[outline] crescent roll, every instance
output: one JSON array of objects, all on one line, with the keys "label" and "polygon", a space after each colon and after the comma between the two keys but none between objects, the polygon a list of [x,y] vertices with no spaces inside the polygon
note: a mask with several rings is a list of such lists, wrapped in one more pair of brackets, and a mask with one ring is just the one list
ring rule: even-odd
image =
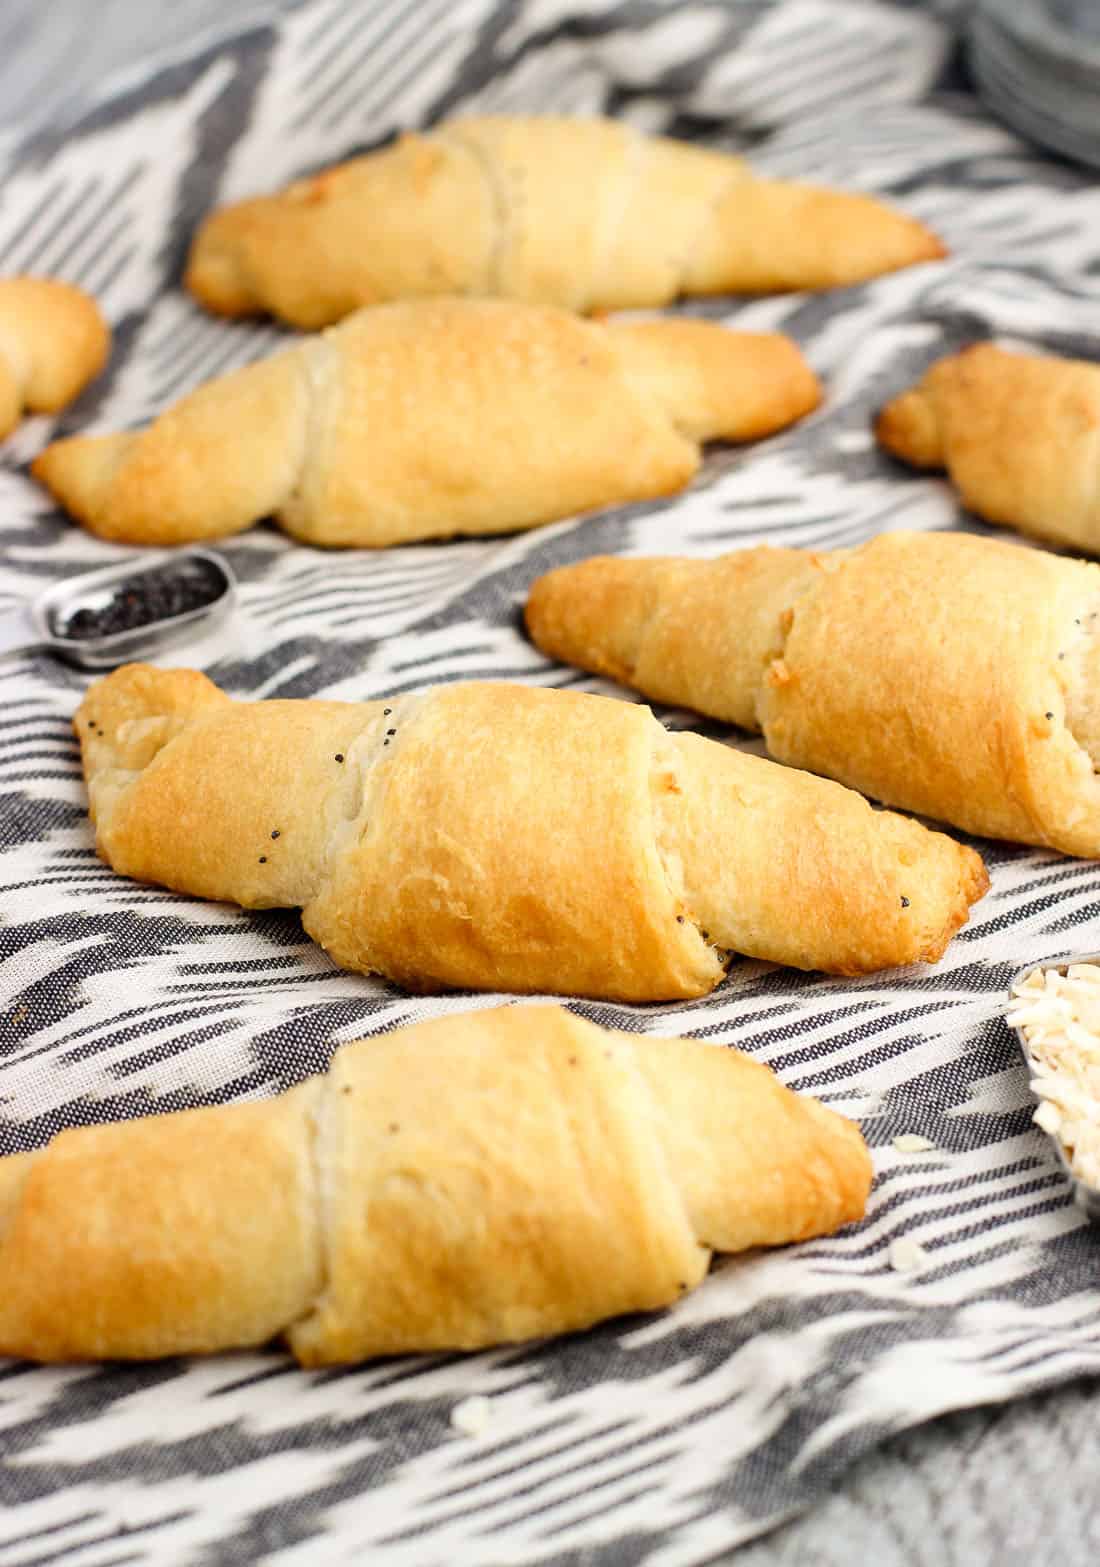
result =
[{"label": "crescent roll", "polygon": [[871,1180],[870,1158],[856,1125],[783,1087],[767,1068],[719,1045],[612,1033],[554,1006],[503,1008],[430,1021],[340,1047],[326,1072],[277,1097],[64,1131],[41,1151],[0,1158],[0,1352],[42,1360],[151,1357],[263,1345],[279,1334],[307,1367],[417,1351],[475,1348],[582,1329],[605,1317],[666,1306],[702,1281],[714,1250],[735,1251],[820,1236],[862,1216]]},{"label": "crescent roll", "polygon": [[583,694],[492,683],[449,684],[417,695],[359,704],[311,700],[234,702],[200,673],[132,665],[92,685],[76,715],[98,851],[121,874],[250,908],[301,907],[304,928],[343,968],[385,975],[408,989],[468,988],[573,994],[641,1001],[700,996],[720,982],[730,950],[809,969],[853,973],[938,957],[988,883],[976,854],[904,817],[875,812],[853,792],[690,734],[669,735],[645,707]]},{"label": "crescent roll", "polygon": [[111,334],[93,298],[77,288],[59,281],[21,276],[0,279],[0,440],[9,435],[25,411],[51,414],[66,407],[104,367],[110,350]]},{"label": "crescent roll", "polygon": [[1100,849],[1100,567],[965,534],[897,532],[880,536],[854,550],[825,553],[762,547],[711,560],[595,558],[553,571],[534,584],[527,603],[527,625],[546,654],[613,677],[660,701],[689,707],[763,734],[770,752],[781,761],[831,777],[886,803],[949,822],[968,831],[1095,857]]},{"label": "crescent roll", "polygon": [[1100,365],[1056,357],[1006,351],[991,344],[980,344],[934,363],[918,384],[886,405],[878,416],[874,433],[884,448],[907,463],[923,469],[945,469],[966,507],[989,521],[1093,554],[1100,553]]},{"label": "crescent roll", "polygon": [[360,312],[337,328],[205,384],[162,415],[144,432],[67,439],[45,449],[32,470],[77,520],[102,537],[130,543],[170,545],[235,534],[269,515],[303,544],[377,547],[447,536],[517,531],[608,504],[669,494],[692,480],[706,439],[751,440],[779,429],[813,409],[821,392],[793,342],[777,334],[745,334],[697,321],[594,323],[555,309],[499,300],[412,301]]},{"label": "crescent roll", "polygon": [[751,294],[841,286],[944,255],[943,246],[923,225],[868,196],[755,177],[740,158],[641,133],[626,124],[594,118],[500,116],[451,120],[425,134],[403,134],[392,145],[293,184],[277,195],[252,199],[215,211],[196,232],[184,283],[207,308],[230,316],[267,311],[299,327],[317,330],[362,306],[402,297],[438,294],[490,294],[584,311],[665,305],[678,295]]}]

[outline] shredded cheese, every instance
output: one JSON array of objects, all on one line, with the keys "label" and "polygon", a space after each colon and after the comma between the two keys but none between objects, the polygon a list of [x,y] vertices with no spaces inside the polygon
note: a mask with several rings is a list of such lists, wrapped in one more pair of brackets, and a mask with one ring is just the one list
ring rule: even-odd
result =
[{"label": "shredded cheese", "polygon": [[1064,970],[1038,967],[1014,985],[1007,1021],[1023,1033],[1032,1075],[1030,1087],[1040,1101],[1033,1117],[1034,1122],[1060,1142],[1073,1173],[1090,1186],[1100,1187],[1100,964],[1070,964]]}]

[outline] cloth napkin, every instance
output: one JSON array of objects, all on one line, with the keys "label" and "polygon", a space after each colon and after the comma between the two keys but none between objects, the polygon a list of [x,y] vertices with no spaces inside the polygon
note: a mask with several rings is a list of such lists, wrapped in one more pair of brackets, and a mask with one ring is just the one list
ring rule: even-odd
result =
[{"label": "cloth napkin", "polygon": [[[1032,1115],[1026,1075],[1002,1017],[1010,976],[1038,958],[1100,948],[1100,868],[1047,853],[984,842],[994,888],[939,964],[846,981],[740,961],[712,997],[677,1007],[572,1004],[601,1023],[656,1034],[686,1033],[747,1049],[792,1085],[861,1120],[878,1173],[866,1222],[832,1239],[719,1264],[698,1292],[667,1313],[611,1323],[574,1338],[470,1356],[440,1355],[306,1374],[274,1352],[151,1365],[0,1369],[0,1549],[34,1561],[326,1564],[580,1563],[682,1567],[708,1560],[809,1505],[882,1436],[968,1403],[1004,1400],[1100,1367],[1100,1252]],[[598,111],[750,154],[761,170],[883,194],[930,223],[951,247],[950,259],[828,295],[686,303],[683,312],[794,335],[829,388],[825,406],[799,427],[751,448],[714,451],[689,493],[511,537],[325,557],[262,527],[222,546],[243,584],[237,621],[177,654],[240,696],[368,698],[460,677],[615,690],[549,663],[521,637],[516,611],[536,574],[595,552],[712,554],[755,542],[847,546],[883,529],[970,526],[942,481],[903,474],[870,441],[871,413],[941,353],[987,335],[1089,357],[1100,354],[1100,192],[1086,175],[1027,148],[960,88],[947,14],[846,0],[659,5],[650,0],[321,0],[133,84],[62,131],[39,133],[12,150],[0,189],[0,270],[57,273],[94,291],[117,328],[108,373],[58,422],[30,421],[6,445],[0,470],[0,610],[69,574],[125,556],[68,524],[26,475],[25,463],[53,433],[134,425],[210,375],[263,354],[285,338],[279,327],[208,319],[177,286],[189,234],[205,210],[454,111]],[[273,1093],[322,1068],[340,1042],[421,1018],[495,1004],[492,996],[407,997],[383,982],[337,971],[288,912],[248,913],[125,882],[95,860],[70,718],[88,678],[43,655],[0,664],[0,1153],[39,1146],[64,1126]],[[486,1430],[470,1437],[451,1422],[455,1405],[475,1394],[490,1400]],[[904,1236],[925,1248],[920,1270],[893,1269],[890,1246]],[[661,712],[668,723],[736,739],[686,713]],[[907,1132],[931,1142],[919,1155],[893,1146]]]}]

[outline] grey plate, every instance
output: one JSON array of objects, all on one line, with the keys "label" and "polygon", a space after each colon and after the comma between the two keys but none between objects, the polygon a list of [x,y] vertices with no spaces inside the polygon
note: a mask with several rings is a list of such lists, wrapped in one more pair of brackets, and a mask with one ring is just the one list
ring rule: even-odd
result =
[{"label": "grey plate", "polygon": [[1038,65],[1080,77],[1085,72],[1100,73],[1100,24],[1095,0],[979,0],[975,18],[993,20],[1031,52]]},{"label": "grey plate", "polygon": [[[1074,1203],[1084,1211],[1091,1221],[1100,1223],[1100,1191],[1079,1178],[1071,1168],[1059,1137],[1044,1131],[1043,1135],[1047,1137],[1054,1148],[1059,1162],[1072,1186]],[[1041,962],[1032,963],[1014,975],[1010,984],[1010,994],[1017,983],[1038,970],[1053,969],[1063,971],[1072,964],[1085,963],[1100,964],[1100,953],[1070,954]],[[1032,1063],[1022,1028],[1009,1024],[1010,1031],[1015,1035],[1021,1052],[1030,1074]]]},{"label": "grey plate", "polygon": [[1084,8],[1080,0],[980,0],[971,21],[970,52],[975,79],[989,107],[1002,119],[1033,140],[1064,155],[1093,166],[1100,166],[1100,14]]}]

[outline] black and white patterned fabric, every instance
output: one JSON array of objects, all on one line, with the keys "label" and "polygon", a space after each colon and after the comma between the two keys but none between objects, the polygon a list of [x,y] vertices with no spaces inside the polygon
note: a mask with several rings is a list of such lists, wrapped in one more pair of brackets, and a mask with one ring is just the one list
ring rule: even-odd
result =
[{"label": "black and white patterned fabric", "polygon": [[[611,1323],[577,1337],[470,1356],[440,1355],[304,1374],[276,1351],[142,1366],[0,1367],[0,1560],[6,1563],[205,1563],[569,1564],[683,1567],[707,1561],[813,1503],[854,1459],[886,1435],[940,1412],[1100,1371],[1100,1250],[1032,1117],[1026,1076],[1002,1017],[1009,977],[1033,959],[1100,948],[1100,868],[1053,854],[982,842],[994,888],[939,964],[845,981],[739,961],[713,996],[681,1007],[573,1004],[602,1023],[654,1034],[684,1033],[747,1049],[796,1087],[858,1118],[875,1153],[876,1181],[866,1222],[828,1240],[725,1262],[672,1312]],[[871,412],[940,353],[985,336],[1100,358],[1100,191],[1085,173],[1037,154],[988,117],[964,87],[945,5],[922,10],[849,0],[707,0],[670,7],[647,0],[320,0],[131,87],[70,127],[12,148],[0,191],[0,270],[61,274],[97,294],[118,331],[110,370],[59,422],[30,421],[2,448],[0,611],[67,575],[126,555],[70,526],[26,475],[26,462],[53,433],[134,425],[204,379],[270,350],[281,329],[206,318],[177,286],[189,233],[205,210],[457,110],[604,112],[750,154],[762,170],[886,194],[935,227],[951,259],[826,295],[684,304],[682,311],[794,335],[829,388],[824,407],[798,427],[750,449],[715,449],[689,493],[504,538],[325,556],[262,526],[222,546],[244,585],[238,619],[164,662],[195,662],[237,696],[372,698],[451,679],[485,677],[614,692],[609,685],[546,662],[523,638],[516,613],[531,579],[551,566],[599,552],[711,554],[755,542],[848,545],[883,529],[968,526],[944,482],[903,473],[873,447]],[[495,1004],[489,995],[410,998],[383,982],[337,971],[288,912],[249,913],[126,882],[95,860],[70,718],[88,678],[41,655],[0,662],[0,1153],[39,1146],[63,1126],[274,1093],[323,1067],[338,1043],[420,1018]],[[484,1434],[465,1436],[450,1422],[454,1405],[474,1394],[490,1400]],[[891,1269],[890,1243],[904,1235],[928,1253],[920,1272]],[[900,1154],[891,1139],[909,1131],[930,1139],[932,1152]],[[687,713],[663,713],[672,725],[722,732]]]}]

